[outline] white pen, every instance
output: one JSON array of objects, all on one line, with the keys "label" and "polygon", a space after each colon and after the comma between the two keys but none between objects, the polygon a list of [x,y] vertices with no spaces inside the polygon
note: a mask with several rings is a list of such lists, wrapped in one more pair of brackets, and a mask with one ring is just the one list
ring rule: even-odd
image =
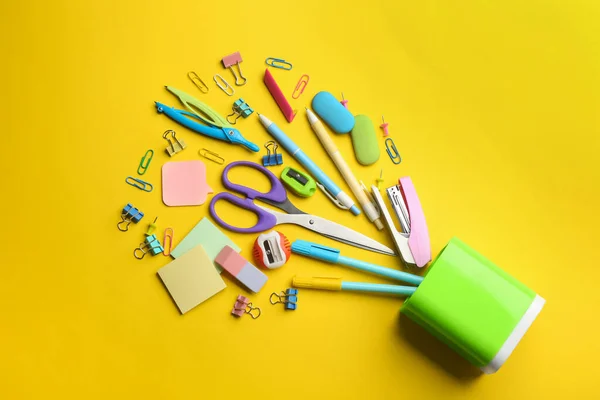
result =
[{"label": "white pen", "polygon": [[374,204],[370,201],[336,146],[325,129],[322,123],[310,109],[306,108],[308,120],[312,128],[330,157],[333,161],[353,193],[361,205],[369,220],[374,223],[378,230],[385,228],[380,219],[380,213]]}]

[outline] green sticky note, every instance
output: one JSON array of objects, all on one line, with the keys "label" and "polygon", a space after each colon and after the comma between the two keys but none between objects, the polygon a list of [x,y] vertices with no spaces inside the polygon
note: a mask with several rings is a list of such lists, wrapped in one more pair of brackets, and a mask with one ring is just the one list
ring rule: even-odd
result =
[{"label": "green sticky note", "polygon": [[201,245],[219,272],[223,270],[220,266],[214,264],[214,260],[219,253],[225,246],[229,246],[239,253],[241,248],[236,244],[212,223],[209,219],[205,217],[197,224],[171,252],[171,257],[178,258],[196,246]]}]

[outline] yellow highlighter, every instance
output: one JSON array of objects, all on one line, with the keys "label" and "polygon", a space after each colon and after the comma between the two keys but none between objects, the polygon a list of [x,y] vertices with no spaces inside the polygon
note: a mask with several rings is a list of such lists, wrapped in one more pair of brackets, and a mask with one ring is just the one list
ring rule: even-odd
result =
[{"label": "yellow highlighter", "polygon": [[387,294],[403,296],[409,296],[415,292],[417,288],[415,287],[384,284],[378,284],[358,282],[347,282],[337,277],[303,277],[295,276],[292,280],[292,286],[296,288],[304,288],[321,290],[340,291],[345,290]]},{"label": "yellow highlighter", "polygon": [[339,150],[325,129],[322,123],[310,109],[306,108],[307,117],[312,128],[330,157],[336,166],[353,193],[361,205],[369,220],[374,223],[378,230],[382,230],[384,226],[380,219],[380,214],[377,208],[368,198],[364,191],[359,184],[352,171],[342,156]]}]

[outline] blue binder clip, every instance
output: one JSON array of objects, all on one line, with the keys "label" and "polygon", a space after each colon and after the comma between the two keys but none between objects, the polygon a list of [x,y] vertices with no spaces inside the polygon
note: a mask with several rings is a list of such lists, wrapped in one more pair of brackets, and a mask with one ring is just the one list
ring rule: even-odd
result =
[{"label": "blue binder clip", "polygon": [[[227,121],[231,124],[236,125],[237,119],[241,117],[246,118],[251,115],[255,111],[241,98],[233,103],[232,109],[233,113],[227,116]],[[235,117],[234,121],[230,120],[230,117]]]},{"label": "blue binder clip", "polygon": [[[129,226],[132,222],[137,223],[143,218],[144,214],[136,208],[129,202],[123,209],[121,215],[121,221],[116,225],[120,231],[127,231]],[[125,226],[121,226],[124,222]]]},{"label": "blue binder clip", "polygon": [[269,300],[272,305],[280,303],[284,304],[284,310],[296,310],[297,306],[297,299],[298,289],[288,288],[285,292],[277,293],[272,293]]},{"label": "blue binder clip", "polygon": [[146,237],[144,241],[140,245],[140,247],[134,250],[134,256],[138,259],[142,259],[148,252],[154,256],[164,251],[163,247],[158,239],[155,234],[153,234]]},{"label": "blue binder clip", "polygon": [[282,155],[277,153],[277,149],[279,146],[273,141],[268,141],[264,146],[267,150],[267,155],[263,156],[262,162],[264,167],[279,165],[283,164]]}]

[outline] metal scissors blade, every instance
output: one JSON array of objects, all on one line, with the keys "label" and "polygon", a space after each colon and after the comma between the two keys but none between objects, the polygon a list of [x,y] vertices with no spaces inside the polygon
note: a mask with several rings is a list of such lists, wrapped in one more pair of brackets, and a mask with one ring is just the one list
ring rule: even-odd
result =
[{"label": "metal scissors blade", "polygon": [[276,217],[276,225],[288,223],[298,225],[327,237],[359,248],[388,255],[393,255],[397,254],[393,250],[378,242],[366,236],[347,227],[320,217],[308,214],[286,214],[255,204],[258,207],[270,213]]}]

